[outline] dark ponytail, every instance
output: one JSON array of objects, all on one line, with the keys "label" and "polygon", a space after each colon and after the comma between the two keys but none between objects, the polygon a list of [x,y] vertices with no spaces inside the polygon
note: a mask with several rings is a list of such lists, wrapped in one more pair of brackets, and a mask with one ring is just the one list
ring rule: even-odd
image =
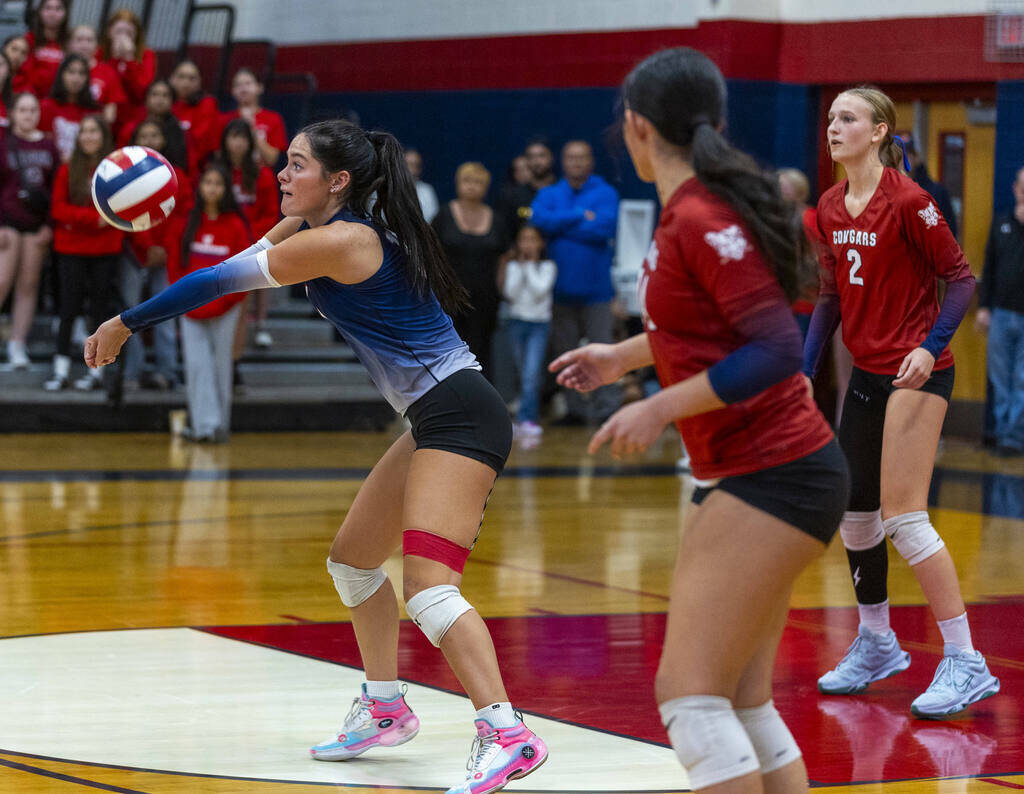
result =
[{"label": "dark ponytail", "polygon": [[455,314],[468,305],[468,295],[449,264],[436,234],[423,217],[414,184],[406,166],[402,147],[393,135],[383,132],[367,132],[348,121],[338,119],[313,123],[300,131],[309,142],[312,153],[327,174],[348,170],[351,178],[344,204],[357,214],[370,215],[375,223],[392,232],[405,254],[405,274],[412,287],[422,296],[431,290],[447,313]]},{"label": "dark ponytail", "polygon": [[724,78],[715,64],[700,52],[689,48],[675,48],[658,52],[643,60],[627,77],[622,90],[626,107],[648,119],[666,142],[682,149],[688,154],[698,180],[713,193],[728,203],[742,218],[773,270],[780,285],[789,299],[794,300],[817,282],[817,269],[812,250],[803,231],[802,215],[794,204],[783,199],[775,175],[762,170],[750,156],[732,147],[718,130],[723,125],[726,107],[726,87]]}]

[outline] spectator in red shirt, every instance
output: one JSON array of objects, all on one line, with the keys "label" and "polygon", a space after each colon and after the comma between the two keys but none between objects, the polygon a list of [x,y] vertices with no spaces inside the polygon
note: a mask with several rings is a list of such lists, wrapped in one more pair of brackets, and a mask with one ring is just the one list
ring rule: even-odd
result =
[{"label": "spectator in red shirt", "polygon": [[126,99],[120,76],[110,63],[97,61],[98,47],[96,31],[88,25],[78,25],[72,31],[68,46],[69,53],[75,53],[84,57],[89,65],[89,84],[91,93],[94,99],[102,108],[103,115],[108,124],[113,125],[117,119],[118,106],[124,103]]},{"label": "spectator in red shirt", "polygon": [[[55,177],[51,207],[54,224],[53,250],[57,256],[57,269],[59,281],[59,325],[53,375],[44,385],[45,390],[55,391],[67,388],[69,380],[72,326],[75,318],[81,314],[87,298],[90,326],[93,330],[115,307],[115,281],[125,234],[104,221],[94,207],[91,197],[91,178],[99,162],[114,149],[109,124],[99,115],[89,115],[82,119],[69,161],[58,169]],[[75,382],[76,388],[90,389],[100,385],[99,370],[90,370],[89,374]]]},{"label": "spectator in red shirt", "polygon": [[9,364],[16,368],[25,368],[30,363],[26,351],[26,343],[36,308],[41,269],[52,239],[51,227],[47,225],[54,174],[59,165],[59,156],[52,141],[38,127],[40,111],[37,98],[28,92],[16,95],[11,106],[10,127],[0,141],[0,306],[14,287],[11,335],[7,347]]},{"label": "spectator in red shirt", "polygon": [[24,35],[20,34],[14,34],[3,41],[3,53],[10,64],[12,76],[11,88],[14,94],[26,92],[31,92],[31,86],[27,70],[24,67],[29,57],[29,47]]},{"label": "spectator in red shirt", "polygon": [[222,123],[239,118],[245,120],[253,129],[260,159],[269,168],[275,168],[281,151],[287,147],[287,136],[283,118],[279,113],[263,108],[259,103],[265,88],[252,70],[244,67],[235,72],[232,82],[232,95],[237,103],[237,109],[222,116]]},{"label": "spectator in red shirt", "polygon": [[[191,183],[183,170],[175,165],[179,187],[174,210],[168,219],[147,231],[130,235],[129,240],[134,257],[124,257],[120,281],[123,299],[130,304],[139,300],[144,293],[155,294],[167,286],[169,273],[180,268],[180,243],[187,216],[192,207],[193,197]],[[152,374],[143,377],[144,353],[141,336],[134,336],[127,344],[124,365],[124,378],[127,389],[141,383],[159,390],[173,389],[177,379],[177,340],[175,324],[167,321],[153,327],[156,368]],[[168,156],[162,125],[154,121],[145,121],[136,127],[131,144],[146,146]]]},{"label": "spectator in red shirt", "polygon": [[147,89],[156,77],[156,57],[154,52],[146,47],[145,31],[138,16],[130,10],[121,8],[111,13],[104,26],[100,41],[100,60],[110,66],[120,77],[125,98],[119,103],[117,124],[122,125],[129,120],[140,119],[140,109],[143,105]]},{"label": "spectator in red shirt", "polygon": [[[256,160],[256,138],[252,127],[247,121],[237,118],[227,122],[222,135],[220,149],[216,156],[217,162],[230,174],[235,198],[247,219],[254,238],[260,239],[280,220],[279,203],[280,195],[277,181],[272,171]],[[266,349],[274,343],[266,326],[269,304],[269,290],[258,290],[247,294],[247,305],[251,307],[256,323],[255,344]],[[235,362],[240,358],[244,349],[246,336],[246,312],[240,315],[234,351]],[[236,386],[241,382],[236,372]]]},{"label": "spectator in red shirt", "polygon": [[280,195],[276,178],[272,170],[259,162],[255,157],[258,144],[252,128],[247,122],[241,119],[234,119],[225,126],[216,160],[230,175],[235,199],[250,224],[254,238],[263,237],[280,219],[279,205]]},{"label": "spectator in red shirt", "polygon": [[160,125],[165,144],[161,151],[174,166],[186,172],[192,159],[189,147],[189,140],[179,120],[172,111],[173,99],[173,90],[168,80],[157,77],[146,90],[144,106],[138,109],[137,118],[121,119],[122,125],[116,140],[119,146],[129,145],[135,135],[136,129],[142,121],[152,121]]},{"label": "spectator in red shirt", "polygon": [[[226,295],[190,312],[181,318],[182,347],[185,366],[190,425],[186,438],[195,441],[224,442],[229,437],[232,396],[232,348],[244,293]],[[217,164],[211,164],[204,171],[199,182],[197,200],[190,214],[182,240],[181,268],[170,273],[172,282],[193,271],[215,265],[248,247],[253,241],[248,225],[235,200],[228,173]]]},{"label": "spectator in red shirt", "polygon": [[41,131],[51,134],[63,162],[67,162],[75,146],[80,122],[87,115],[101,111],[100,107],[93,97],[89,84],[89,70],[87,58],[77,54],[70,54],[63,61],[58,71],[50,96],[42,100],[40,126]]},{"label": "spectator in red shirt", "polygon": [[42,0],[41,4],[33,11],[30,6],[26,8],[26,21],[30,29],[25,37],[30,53],[25,68],[28,73],[32,92],[39,98],[48,96],[53,85],[58,70],[64,58],[69,36],[68,8],[64,0]]},{"label": "spectator in red shirt", "polygon": [[179,120],[190,142],[192,160],[189,169],[190,174],[196,176],[209,155],[218,149],[220,138],[220,116],[216,101],[202,90],[201,74],[197,65],[191,60],[182,60],[174,69],[170,78],[170,83],[174,91],[175,100],[171,110]]},{"label": "spectator in red shirt", "polygon": [[675,421],[690,454],[696,487],[687,515],[671,590],[667,631],[654,689],[663,723],[695,791],[808,792],[808,781],[800,750],[772,703],[772,670],[795,578],[825,550],[841,519],[849,488],[847,465],[831,430],[806,389],[800,371],[801,336],[789,304],[814,277],[815,268],[775,179],[721,136],[726,110],[726,84],[717,66],[696,50],[681,48],[656,52],[631,71],[623,86],[625,142],[640,179],[655,183],[663,210],[638,286],[645,333],[614,345],[592,344],[564,355],[551,364],[563,384],[585,391],[616,380],[626,371],[654,363],[663,388],[659,393],[621,408],[593,435],[591,453],[608,441],[615,457],[646,450]]},{"label": "spectator in red shirt", "polygon": [[13,79],[13,73],[10,62],[6,56],[0,51],[0,127],[5,128],[9,126],[9,122],[7,116],[7,109],[11,104],[13,97],[12,85]]}]

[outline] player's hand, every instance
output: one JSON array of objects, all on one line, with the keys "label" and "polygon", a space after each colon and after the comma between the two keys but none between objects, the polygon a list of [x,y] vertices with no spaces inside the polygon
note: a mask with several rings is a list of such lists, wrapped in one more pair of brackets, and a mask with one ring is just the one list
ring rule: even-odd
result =
[{"label": "player's hand", "polygon": [[135,42],[133,37],[125,33],[114,37],[111,43],[111,54],[116,58],[126,60],[134,59],[135,49]]},{"label": "player's hand", "polygon": [[644,399],[627,405],[612,415],[593,436],[588,446],[588,453],[593,454],[606,442],[611,442],[611,455],[617,459],[625,455],[644,452],[661,434],[668,422],[652,404],[650,399]]},{"label": "player's hand", "polygon": [[931,374],[936,359],[928,351],[922,348],[916,348],[905,357],[898,371],[897,376],[892,385],[897,388],[918,389],[927,381]]},{"label": "player's hand", "polygon": [[100,325],[96,332],[87,338],[84,347],[84,361],[92,369],[112,363],[116,358],[125,341],[131,336],[131,332],[124,324],[118,314]]},{"label": "player's hand", "polygon": [[582,392],[589,392],[600,386],[615,383],[624,373],[614,346],[610,344],[592,343],[563,354],[549,364],[549,371],[559,373],[556,379],[559,385]]},{"label": "player's hand", "polygon": [[987,334],[991,324],[991,313],[989,309],[983,308],[979,308],[976,313],[975,320],[975,329],[982,334]]}]

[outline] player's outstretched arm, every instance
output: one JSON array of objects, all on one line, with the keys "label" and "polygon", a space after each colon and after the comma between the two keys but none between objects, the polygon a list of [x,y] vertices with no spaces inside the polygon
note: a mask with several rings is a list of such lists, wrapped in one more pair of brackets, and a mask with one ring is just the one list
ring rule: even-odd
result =
[{"label": "player's outstretched arm", "polygon": [[549,364],[549,371],[558,372],[557,381],[560,385],[583,392],[591,391],[601,386],[613,383],[628,372],[652,364],[653,358],[646,334],[639,334],[616,344],[592,343],[563,354]]},{"label": "player's outstretched arm", "polygon": [[245,252],[215,266],[194,271],[143,303],[127,310],[103,323],[86,341],[84,358],[89,367],[103,366],[114,361],[127,338],[134,332],[184,314],[226,294],[281,286],[270,274],[267,262],[268,249],[263,249],[253,253]]}]

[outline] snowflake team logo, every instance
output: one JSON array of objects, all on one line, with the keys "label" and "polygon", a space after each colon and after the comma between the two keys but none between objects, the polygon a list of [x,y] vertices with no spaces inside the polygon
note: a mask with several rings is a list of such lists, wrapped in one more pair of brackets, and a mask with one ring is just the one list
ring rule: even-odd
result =
[{"label": "snowflake team logo", "polygon": [[939,214],[933,203],[929,203],[925,209],[918,211],[918,215],[922,218],[927,228],[931,228],[937,226],[939,222]]},{"label": "snowflake team logo", "polygon": [[732,225],[718,232],[709,232],[705,234],[704,239],[719,255],[723,264],[728,260],[741,260],[750,246],[738,225]]}]

